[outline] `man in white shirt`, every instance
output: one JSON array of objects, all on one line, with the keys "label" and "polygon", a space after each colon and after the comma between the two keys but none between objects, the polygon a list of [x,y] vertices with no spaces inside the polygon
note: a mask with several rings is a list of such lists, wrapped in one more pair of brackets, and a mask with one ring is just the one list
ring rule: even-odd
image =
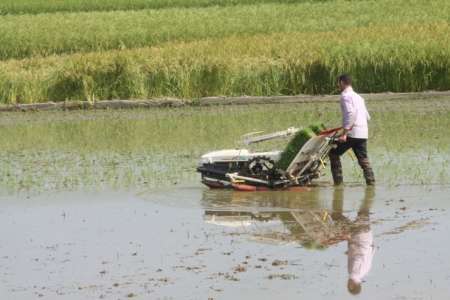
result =
[{"label": "man in white shirt", "polygon": [[341,92],[340,104],[342,113],[342,121],[343,133],[337,147],[330,152],[330,162],[333,179],[335,185],[339,185],[343,183],[342,165],[339,157],[351,148],[358,160],[358,162],[363,171],[367,185],[374,185],[375,181],[374,174],[369,161],[367,153],[368,125],[368,120],[370,120],[370,116],[367,110],[364,99],[353,90],[351,77],[346,74],[339,76],[338,82]]}]

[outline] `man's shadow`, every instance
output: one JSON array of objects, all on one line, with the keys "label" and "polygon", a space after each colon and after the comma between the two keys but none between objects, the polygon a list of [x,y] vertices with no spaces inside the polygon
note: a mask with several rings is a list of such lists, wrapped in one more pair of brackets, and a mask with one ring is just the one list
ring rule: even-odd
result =
[{"label": "man's shadow", "polygon": [[362,289],[362,283],[364,278],[369,272],[372,266],[372,262],[375,248],[374,249],[373,235],[370,224],[370,210],[374,201],[375,192],[373,187],[367,187],[364,194],[364,197],[358,211],[357,216],[353,221],[343,214],[344,198],[344,188],[339,187],[334,190],[333,197],[332,218],[336,225],[341,227],[347,240],[348,246],[347,254],[348,258],[348,278],[347,287],[349,292],[355,295],[360,293]]}]

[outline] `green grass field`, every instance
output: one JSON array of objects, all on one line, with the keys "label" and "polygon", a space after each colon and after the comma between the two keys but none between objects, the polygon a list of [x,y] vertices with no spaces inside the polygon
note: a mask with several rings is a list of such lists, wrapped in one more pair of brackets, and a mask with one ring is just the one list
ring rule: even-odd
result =
[{"label": "green grass field", "polygon": [[[194,7],[221,6],[228,6],[250,4],[273,3],[292,3],[313,2],[306,0],[49,0],[2,0],[0,4],[0,14],[4,15],[11,14],[34,14],[60,12],[77,12],[126,10],[157,9],[176,7],[181,7],[185,8]],[[323,2],[328,0],[316,0],[316,2]]]},{"label": "green grass field", "polygon": [[24,103],[50,101],[115,99],[120,98],[183,97],[192,98],[217,95],[281,95],[331,93],[335,92],[334,77],[343,71],[353,74],[359,90],[365,92],[441,90],[450,90],[450,2],[441,0],[431,1],[391,0],[369,1],[275,1],[256,0],[243,2],[199,0],[179,1],[145,0],[131,1],[119,0],[97,1],[72,0],[68,1],[9,1],[0,5],[0,59],[0,103]]}]

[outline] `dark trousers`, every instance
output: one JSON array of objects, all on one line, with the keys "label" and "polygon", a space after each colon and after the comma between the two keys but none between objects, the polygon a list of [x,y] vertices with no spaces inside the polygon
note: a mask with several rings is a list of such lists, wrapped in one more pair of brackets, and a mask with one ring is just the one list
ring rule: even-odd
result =
[{"label": "dark trousers", "polygon": [[343,180],[342,165],[341,166],[340,156],[346,152],[347,150],[352,149],[354,153],[357,158],[359,164],[363,171],[364,176],[367,184],[372,186],[375,182],[374,174],[369,161],[367,153],[367,139],[363,139],[348,137],[346,142],[340,143],[338,144],[337,148],[332,149],[329,154],[331,168],[331,172],[333,177],[334,184],[337,185],[342,184]]}]

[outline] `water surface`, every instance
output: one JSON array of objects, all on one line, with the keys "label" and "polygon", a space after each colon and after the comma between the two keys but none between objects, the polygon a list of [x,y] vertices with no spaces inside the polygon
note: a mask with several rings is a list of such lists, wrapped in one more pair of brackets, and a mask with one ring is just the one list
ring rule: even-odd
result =
[{"label": "water surface", "polygon": [[0,266],[2,299],[124,299],[131,297],[138,299],[264,299],[279,297],[286,299],[346,299],[352,297],[347,290],[348,238],[353,232],[370,232],[373,236],[374,251],[372,267],[362,284],[361,299],[444,299],[450,292],[450,261],[447,256],[449,243],[446,237],[450,226],[449,186],[399,186],[394,188],[378,187],[374,189],[351,185],[344,188],[316,187],[306,192],[277,192],[241,193],[229,191],[210,191],[198,186],[188,186],[169,189],[136,192],[67,192],[29,197],[2,197],[0,213]]},{"label": "water surface", "polygon": [[[16,113],[1,114],[0,122],[0,295],[0,299],[251,299],[353,299],[347,288],[349,257],[351,266],[357,261],[348,246],[363,240],[370,243],[359,244],[374,252],[364,252],[364,266],[369,270],[361,285],[360,299],[445,299],[450,293],[450,261],[447,254],[449,246],[450,144],[450,100],[368,102],[371,114],[369,152],[377,179],[377,188],[367,190],[362,184],[361,172],[351,156],[343,156],[346,187],[334,189],[331,185],[328,171],[310,191],[244,193],[208,190],[200,185],[195,169],[199,156],[208,151],[242,146],[239,141],[242,134],[260,130],[270,132],[294,126],[301,127],[320,121],[332,126],[340,122],[339,106],[331,104],[239,106],[150,110]],[[282,149],[286,141],[260,145],[259,150]]]}]

